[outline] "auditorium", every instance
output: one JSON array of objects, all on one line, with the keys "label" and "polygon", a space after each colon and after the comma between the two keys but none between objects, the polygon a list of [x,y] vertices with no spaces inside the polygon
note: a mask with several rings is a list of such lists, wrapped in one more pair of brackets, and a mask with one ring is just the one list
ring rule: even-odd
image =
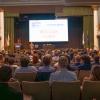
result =
[{"label": "auditorium", "polygon": [[100,1],[98,0],[0,0],[0,100],[100,100],[100,94],[99,96],[100,90]]}]

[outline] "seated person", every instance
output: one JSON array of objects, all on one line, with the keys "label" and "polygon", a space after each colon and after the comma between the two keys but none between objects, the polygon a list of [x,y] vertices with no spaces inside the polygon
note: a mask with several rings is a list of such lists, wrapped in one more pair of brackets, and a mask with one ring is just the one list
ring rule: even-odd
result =
[{"label": "seated person", "polygon": [[100,65],[100,61],[99,63],[100,58],[99,55],[95,55],[94,58],[94,63],[93,61],[92,66],[96,65]]},{"label": "seated person", "polygon": [[66,82],[73,81],[77,80],[77,77],[75,73],[71,71],[68,70],[69,66],[68,58],[65,56],[60,56],[58,64],[59,64],[59,70],[55,72],[50,75],[50,80],[49,78],[50,83],[54,81],[62,81]]},{"label": "seated person", "polygon": [[50,75],[53,71],[54,73],[54,69],[51,65],[51,59],[52,59],[50,54],[46,54],[43,58],[42,60],[43,66],[39,67],[37,74],[36,82],[37,81],[45,81],[49,80]]},{"label": "seated person", "polygon": [[84,80],[89,80],[96,81],[100,81],[100,65],[96,65],[92,68],[91,73],[89,77],[85,77]]},{"label": "seated person", "polygon": [[17,73],[24,72],[22,73],[29,72],[37,72],[37,70],[34,66],[30,66],[28,65],[29,63],[29,59],[26,57],[21,57],[20,62],[21,67],[20,65],[20,67],[16,68],[14,75],[16,75],[16,73]]},{"label": "seated person", "polygon": [[11,87],[8,86],[7,82],[9,82],[12,76],[12,71],[10,67],[5,65],[3,65],[0,69],[0,99],[3,100],[23,100],[23,95],[19,92]]},{"label": "seated person", "polygon": [[3,54],[0,54],[0,65],[2,65],[4,60]]},{"label": "seated person", "polygon": [[81,58],[81,62],[82,62],[78,67],[79,70],[91,70],[91,64],[90,57],[86,55],[83,55]]},{"label": "seated person", "polygon": [[74,61],[72,65],[71,63],[71,67],[76,70],[78,69],[78,67],[81,63],[81,59],[79,55],[78,55],[76,56],[75,57],[75,61]]}]

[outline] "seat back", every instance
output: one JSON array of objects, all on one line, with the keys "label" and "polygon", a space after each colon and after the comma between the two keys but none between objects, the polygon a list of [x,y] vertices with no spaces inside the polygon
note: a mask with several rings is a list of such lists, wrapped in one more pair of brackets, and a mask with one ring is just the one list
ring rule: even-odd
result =
[{"label": "seat back", "polygon": [[23,93],[27,95],[31,95],[33,99],[34,100],[50,100],[50,94],[51,90],[49,86],[49,83],[47,82],[28,82],[24,81],[23,83],[22,81],[22,89]]},{"label": "seat back", "polygon": [[96,100],[100,100],[100,81],[84,81],[82,93],[82,100],[91,100],[95,99]]},{"label": "seat back", "polygon": [[36,81],[48,81],[50,76],[51,72],[38,72],[36,77]]},{"label": "seat back", "polygon": [[21,92],[21,90],[20,83],[17,81],[13,82],[0,82],[0,86],[6,85],[20,92]]},{"label": "seat back", "polygon": [[79,100],[80,98],[80,82],[78,81],[73,82],[75,81],[71,82],[54,82],[52,85],[52,100]]},{"label": "seat back", "polygon": [[35,81],[36,75],[36,73],[34,72],[20,72],[15,74],[15,78],[20,82],[25,81]]},{"label": "seat back", "polygon": [[8,82],[8,85],[16,90],[21,92],[21,90],[20,83],[17,81],[13,82]]}]

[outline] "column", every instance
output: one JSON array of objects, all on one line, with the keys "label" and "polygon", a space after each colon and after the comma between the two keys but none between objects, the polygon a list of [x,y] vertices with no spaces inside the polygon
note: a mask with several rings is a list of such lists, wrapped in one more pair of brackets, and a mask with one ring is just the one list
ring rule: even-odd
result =
[{"label": "column", "polygon": [[1,8],[0,10],[0,51],[3,50],[4,50],[4,12]]},{"label": "column", "polygon": [[98,37],[97,39],[98,31],[98,7],[97,6],[93,6],[93,10],[94,20],[94,49],[97,50],[99,49],[98,42]]}]

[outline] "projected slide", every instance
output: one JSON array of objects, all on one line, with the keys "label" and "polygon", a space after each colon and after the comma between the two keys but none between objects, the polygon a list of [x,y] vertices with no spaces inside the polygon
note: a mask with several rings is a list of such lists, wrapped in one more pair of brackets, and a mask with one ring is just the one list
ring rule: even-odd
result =
[{"label": "projected slide", "polygon": [[68,20],[66,19],[58,19],[54,20],[29,20],[29,41],[32,42],[64,42],[68,41]]}]

